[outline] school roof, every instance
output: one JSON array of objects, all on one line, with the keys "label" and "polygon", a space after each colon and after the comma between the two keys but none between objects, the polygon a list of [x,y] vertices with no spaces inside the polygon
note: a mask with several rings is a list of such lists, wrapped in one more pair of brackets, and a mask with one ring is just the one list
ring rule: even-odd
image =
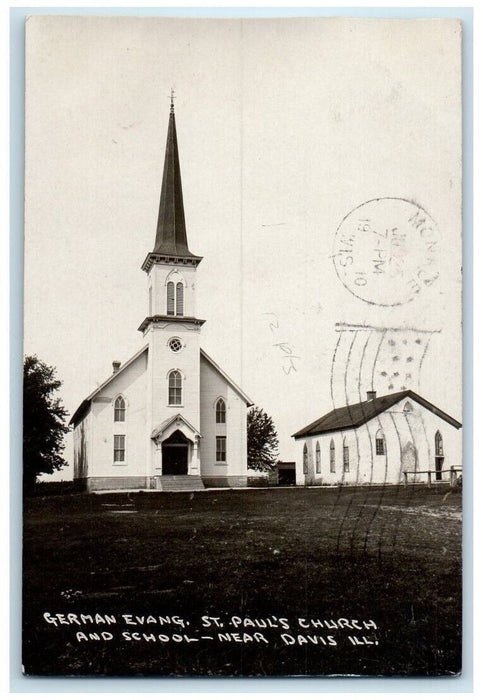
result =
[{"label": "school roof", "polygon": [[332,410],[292,435],[296,439],[310,436],[356,428],[362,425],[393,406],[404,398],[410,398],[447,422],[457,428],[461,428],[461,423],[447,414],[431,403],[411,390],[404,390],[357,403]]}]

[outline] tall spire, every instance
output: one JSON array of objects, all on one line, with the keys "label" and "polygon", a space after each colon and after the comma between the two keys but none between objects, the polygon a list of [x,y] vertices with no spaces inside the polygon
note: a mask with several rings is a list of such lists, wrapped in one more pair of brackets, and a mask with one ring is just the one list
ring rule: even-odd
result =
[{"label": "tall spire", "polygon": [[195,257],[189,250],[187,240],[184,211],[181,179],[173,99],[175,94],[172,89],[164,168],[155,243],[153,253],[170,256]]}]

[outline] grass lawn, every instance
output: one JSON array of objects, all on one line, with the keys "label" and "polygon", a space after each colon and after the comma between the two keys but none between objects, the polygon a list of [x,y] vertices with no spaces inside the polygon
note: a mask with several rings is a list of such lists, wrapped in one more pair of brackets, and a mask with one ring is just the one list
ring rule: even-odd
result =
[{"label": "grass lawn", "polygon": [[[411,487],[253,489],[178,493],[122,493],[37,497],[26,500],[24,519],[24,664],[27,674],[56,675],[115,675],[254,676],[347,674],[378,675],[438,675],[459,673],[461,666],[461,493],[449,492],[446,484],[437,488]],[[68,624],[46,622],[43,614],[78,615]],[[83,641],[77,635],[105,631],[113,638]],[[226,634],[255,634],[263,635],[264,640],[226,638]],[[122,615],[145,616],[143,624],[131,625]],[[101,615],[96,624],[86,618],[78,626],[79,615]],[[185,620],[185,628],[171,620],[159,620],[159,616]],[[218,617],[218,622],[202,623],[202,616]],[[337,622],[341,618],[348,619],[352,629]],[[146,634],[149,639],[133,638],[132,633]],[[198,641],[178,640],[178,634]],[[360,623],[372,620],[367,629]]]}]

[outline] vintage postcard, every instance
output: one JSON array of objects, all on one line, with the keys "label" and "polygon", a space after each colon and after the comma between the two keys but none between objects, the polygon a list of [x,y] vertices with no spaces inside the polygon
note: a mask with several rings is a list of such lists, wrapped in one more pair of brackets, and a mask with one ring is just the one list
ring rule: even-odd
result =
[{"label": "vintage postcard", "polygon": [[457,19],[398,20],[333,18],[197,19],[36,15],[26,21],[23,670],[29,676],[166,676],[189,677],[357,676],[455,676],[462,671],[462,385],[461,24]]}]

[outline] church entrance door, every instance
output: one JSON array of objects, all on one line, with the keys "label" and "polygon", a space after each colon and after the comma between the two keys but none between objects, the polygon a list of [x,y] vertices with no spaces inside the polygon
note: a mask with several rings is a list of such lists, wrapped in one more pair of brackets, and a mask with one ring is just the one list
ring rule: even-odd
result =
[{"label": "church entrance door", "polygon": [[189,441],[184,435],[180,430],[176,431],[162,443],[162,475],[187,475],[188,471],[188,455]]}]

